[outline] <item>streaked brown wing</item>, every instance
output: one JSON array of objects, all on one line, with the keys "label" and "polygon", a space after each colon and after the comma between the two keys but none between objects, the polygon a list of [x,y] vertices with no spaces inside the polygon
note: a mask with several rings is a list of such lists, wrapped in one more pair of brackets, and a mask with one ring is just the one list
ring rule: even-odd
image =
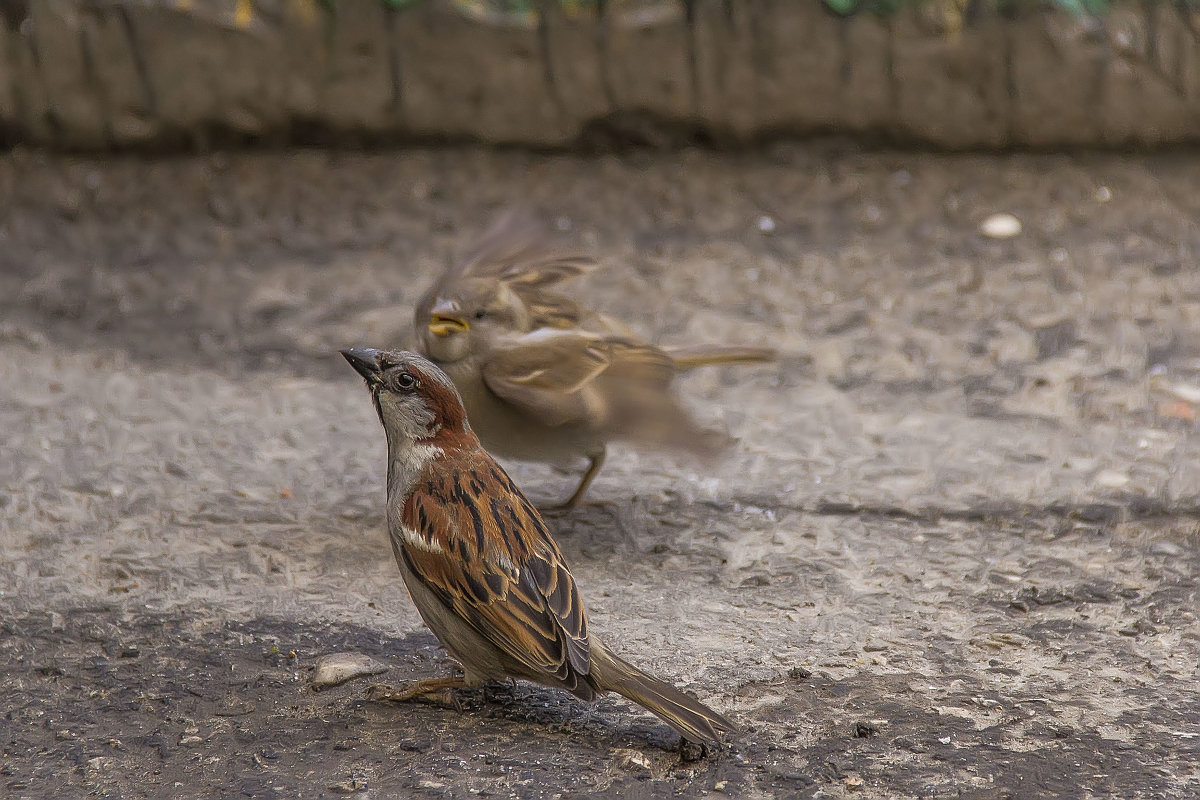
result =
[{"label": "streaked brown wing", "polygon": [[527,292],[518,292],[518,296],[524,304],[530,318],[530,329],[547,328],[563,330],[585,326],[597,315],[570,298],[555,292],[535,290]]},{"label": "streaked brown wing", "polygon": [[[669,387],[674,370],[671,358],[655,347],[612,337],[597,337],[584,334],[536,332],[513,342],[511,347],[493,353],[482,367],[483,379],[491,391],[514,406],[545,424],[553,426],[576,424],[601,430],[616,422],[617,417],[627,414],[638,414],[641,408],[654,403],[655,396],[670,400]],[[628,402],[635,397],[638,401],[632,408]]]},{"label": "streaked brown wing", "polygon": [[436,595],[446,607],[470,624],[480,635],[533,674],[556,678],[566,689],[578,688],[589,671],[590,655],[586,617],[579,593],[561,554],[535,509],[491,457],[479,452],[467,470],[438,469],[426,483],[418,485],[405,506],[403,518],[410,531],[422,541],[401,543],[402,553],[414,575]]},{"label": "streaked brown wing", "polygon": [[548,250],[541,252],[524,254],[521,260],[512,263],[499,273],[499,278],[519,293],[541,290],[568,279],[577,277],[594,268],[597,264],[592,258],[579,254]]}]

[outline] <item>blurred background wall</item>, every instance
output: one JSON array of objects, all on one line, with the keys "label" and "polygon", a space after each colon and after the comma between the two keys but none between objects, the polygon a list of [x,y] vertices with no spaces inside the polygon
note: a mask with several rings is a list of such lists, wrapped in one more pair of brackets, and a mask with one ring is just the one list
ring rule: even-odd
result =
[{"label": "blurred background wall", "polygon": [[1100,0],[536,0],[1,0],[0,5],[0,141],[87,150],[200,148],[244,142],[366,144],[426,140],[463,140],[554,147],[622,142],[662,144],[696,140],[736,144],[771,136],[835,132],[956,149],[1165,145],[1200,140],[1200,4],[1193,0],[1110,2]]}]

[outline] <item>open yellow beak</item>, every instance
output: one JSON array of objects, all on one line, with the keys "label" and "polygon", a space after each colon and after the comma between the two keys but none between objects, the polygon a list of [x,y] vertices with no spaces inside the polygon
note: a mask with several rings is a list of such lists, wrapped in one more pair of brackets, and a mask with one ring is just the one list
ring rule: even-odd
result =
[{"label": "open yellow beak", "polygon": [[466,331],[470,328],[468,324],[464,319],[434,313],[431,317],[428,327],[433,334],[439,337],[445,337],[455,333]]}]

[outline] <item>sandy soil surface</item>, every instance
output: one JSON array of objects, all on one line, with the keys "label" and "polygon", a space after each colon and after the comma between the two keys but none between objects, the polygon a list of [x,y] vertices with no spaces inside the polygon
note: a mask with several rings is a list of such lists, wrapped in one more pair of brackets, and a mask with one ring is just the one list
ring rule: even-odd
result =
[{"label": "sandy soil surface", "polygon": [[[0,691],[0,784],[6,797],[784,797],[1188,797],[1200,793],[1199,448],[1195,417],[1200,395],[1200,164],[1194,156],[953,156],[858,152],[831,142],[738,155],[694,151],[587,158],[457,149],[390,154],[254,153],[156,161],[53,158],[19,151],[0,160]],[[696,415],[741,437],[729,459],[711,467],[618,447],[593,489],[594,504],[553,520],[599,632],[631,660],[679,683],[743,725],[725,750],[696,761],[679,756],[671,730],[617,698],[590,705],[526,683],[463,696],[459,708],[366,703],[366,685],[443,674],[451,668],[407,600],[383,533],[383,440],[364,389],[335,348],[402,341],[413,302],[431,276],[511,200],[543,212],[605,267],[578,285],[580,294],[666,344],[699,339],[775,343],[784,355],[778,366],[698,371],[680,383]],[[387,671],[317,693],[309,685],[317,659],[334,653],[364,653]],[[512,473],[536,500],[560,499],[573,476],[517,463]],[[1024,233],[1006,241],[981,236],[978,224],[997,211],[1018,215]]]}]

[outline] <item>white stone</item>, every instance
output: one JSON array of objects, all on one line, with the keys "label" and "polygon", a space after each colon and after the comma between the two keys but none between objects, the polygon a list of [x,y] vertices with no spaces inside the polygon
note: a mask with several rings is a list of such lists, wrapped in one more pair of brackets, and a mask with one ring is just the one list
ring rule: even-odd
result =
[{"label": "white stone", "polygon": [[1022,223],[1016,216],[1006,213],[999,213],[988,216],[980,225],[979,229],[982,234],[992,239],[1003,239],[1012,238],[1019,235],[1023,228]]},{"label": "white stone", "polygon": [[314,676],[310,684],[313,689],[320,689],[339,685],[355,678],[383,673],[388,668],[366,655],[358,653],[338,653],[325,656],[319,659],[316,664]]}]

